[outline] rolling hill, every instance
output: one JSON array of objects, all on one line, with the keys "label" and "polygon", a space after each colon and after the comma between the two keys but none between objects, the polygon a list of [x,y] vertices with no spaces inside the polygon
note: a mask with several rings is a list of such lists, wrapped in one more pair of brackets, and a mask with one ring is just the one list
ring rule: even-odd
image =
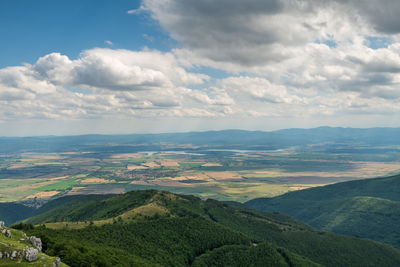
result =
[{"label": "rolling hill", "polygon": [[343,234],[385,242],[394,246],[400,249],[400,227],[398,223],[400,219],[400,175],[389,177],[346,182],[289,193],[273,198],[254,199],[246,203],[246,205],[260,210],[272,212],[280,212],[288,214],[318,229]]},{"label": "rolling hill", "polygon": [[[60,198],[56,204],[49,202],[47,211],[25,220],[23,225],[18,223],[15,227],[42,238],[45,251],[50,255],[59,257],[66,263],[73,266],[85,266],[89,263],[105,266],[130,266],[134,265],[149,266],[226,266],[230,261],[238,266],[256,266],[258,262],[266,266],[316,266],[320,265],[331,266],[393,266],[400,265],[400,252],[388,245],[372,241],[326,232],[317,231],[302,223],[286,215],[264,212],[253,210],[239,203],[225,203],[210,199],[202,200],[194,196],[178,195],[162,191],[145,190],[132,192],[115,196],[103,196],[95,200],[85,199],[79,200],[79,196],[67,199]],[[35,228],[31,230],[30,223],[35,224]]]},{"label": "rolling hill", "polygon": [[44,204],[44,205],[37,209],[33,207],[24,205],[25,204],[14,202],[10,202],[0,203],[0,219],[5,222],[6,225],[11,225],[17,222],[25,219],[29,217],[36,216],[40,214],[45,213],[50,210],[52,210],[60,206],[72,208],[77,207],[89,201],[93,201],[100,200],[111,196],[109,195],[80,195],[76,196],[67,196],[60,198],[55,199]]}]

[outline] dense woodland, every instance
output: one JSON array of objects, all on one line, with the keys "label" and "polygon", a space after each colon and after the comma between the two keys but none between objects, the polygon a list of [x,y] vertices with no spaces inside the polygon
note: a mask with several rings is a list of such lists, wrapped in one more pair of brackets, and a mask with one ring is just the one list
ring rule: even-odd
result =
[{"label": "dense woodland", "polygon": [[[255,266],[262,262],[266,266],[311,266],[315,265],[336,266],[393,266],[400,265],[400,252],[388,245],[376,242],[314,230],[308,226],[288,216],[276,213],[267,213],[250,209],[239,203],[226,203],[213,200],[202,200],[196,197],[172,194],[167,192],[152,190],[130,192],[122,195],[95,197],[91,200],[89,196],[60,198],[55,202],[43,206],[43,213],[14,226],[42,239],[47,255],[60,257],[63,262],[72,266],[188,266],[226,266],[230,261],[237,266]],[[60,222],[53,225],[49,222]]]},{"label": "dense woodland", "polygon": [[318,229],[343,234],[380,241],[390,244],[399,249],[400,247],[400,229],[399,225],[400,213],[400,175],[390,177],[353,181],[288,193],[284,195],[273,198],[255,199],[246,203],[248,206],[266,211],[286,213]]}]

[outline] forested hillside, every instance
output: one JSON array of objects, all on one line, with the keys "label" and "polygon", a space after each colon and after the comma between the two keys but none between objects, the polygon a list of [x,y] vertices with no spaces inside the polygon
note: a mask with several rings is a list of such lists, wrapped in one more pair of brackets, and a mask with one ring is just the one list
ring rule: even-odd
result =
[{"label": "forested hillside", "polygon": [[398,222],[400,221],[400,175],[389,177],[347,182],[288,193],[284,195],[273,198],[254,199],[246,203],[249,206],[260,210],[272,212],[280,212],[288,214],[318,229],[328,231],[386,242],[400,249],[400,227]]},{"label": "forested hillside", "polygon": [[[252,210],[238,203],[225,203],[213,200],[204,200],[191,196],[177,195],[162,191],[144,190],[88,201],[78,206],[71,205],[71,199],[59,200],[56,206],[37,216],[28,219],[24,222],[38,225],[33,229],[27,224],[20,224],[16,226],[42,238],[45,251],[51,255],[57,255],[66,263],[75,266],[86,266],[91,262],[105,266],[153,265],[172,266],[194,266],[221,265],[233,261],[242,266],[263,262],[267,266],[310,266],[319,264],[327,266],[389,266],[400,265],[400,252],[390,246],[375,242],[315,230],[287,216],[283,215]],[[74,202],[78,203],[79,197],[74,197]]]}]

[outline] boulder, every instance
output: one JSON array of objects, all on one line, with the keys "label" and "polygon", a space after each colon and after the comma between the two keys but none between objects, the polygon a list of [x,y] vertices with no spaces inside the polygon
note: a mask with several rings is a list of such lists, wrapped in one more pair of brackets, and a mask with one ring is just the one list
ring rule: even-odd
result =
[{"label": "boulder", "polygon": [[10,238],[11,238],[12,234],[11,236],[11,231],[6,229],[3,229],[2,232],[2,234]]},{"label": "boulder", "polygon": [[31,236],[30,239],[30,241],[41,253],[42,249],[42,243],[41,239],[34,236]]},{"label": "boulder", "polygon": [[54,261],[52,267],[60,267],[61,266],[61,262],[60,258],[57,258],[55,262]]},{"label": "boulder", "polygon": [[0,228],[4,228],[5,226],[5,225],[4,221],[0,221]]},{"label": "boulder", "polygon": [[12,260],[16,259],[18,255],[17,251],[12,251],[10,259]]},{"label": "boulder", "polygon": [[38,259],[38,250],[34,248],[30,248],[32,247],[25,249],[24,252],[24,258],[28,261],[30,262],[35,261]]},{"label": "boulder", "polygon": [[1,252],[0,252],[0,259],[4,258],[3,257],[3,253]]}]

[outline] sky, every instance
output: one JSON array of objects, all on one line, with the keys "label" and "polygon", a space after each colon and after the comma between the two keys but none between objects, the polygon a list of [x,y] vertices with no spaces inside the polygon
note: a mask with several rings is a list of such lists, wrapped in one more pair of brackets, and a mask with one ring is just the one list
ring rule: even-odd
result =
[{"label": "sky", "polygon": [[320,126],[367,127],[400,127],[400,1],[391,0],[155,0],[129,1],[95,0],[1,0],[0,5],[0,136],[60,135],[198,131],[227,129],[272,130],[286,128],[307,128]]}]

